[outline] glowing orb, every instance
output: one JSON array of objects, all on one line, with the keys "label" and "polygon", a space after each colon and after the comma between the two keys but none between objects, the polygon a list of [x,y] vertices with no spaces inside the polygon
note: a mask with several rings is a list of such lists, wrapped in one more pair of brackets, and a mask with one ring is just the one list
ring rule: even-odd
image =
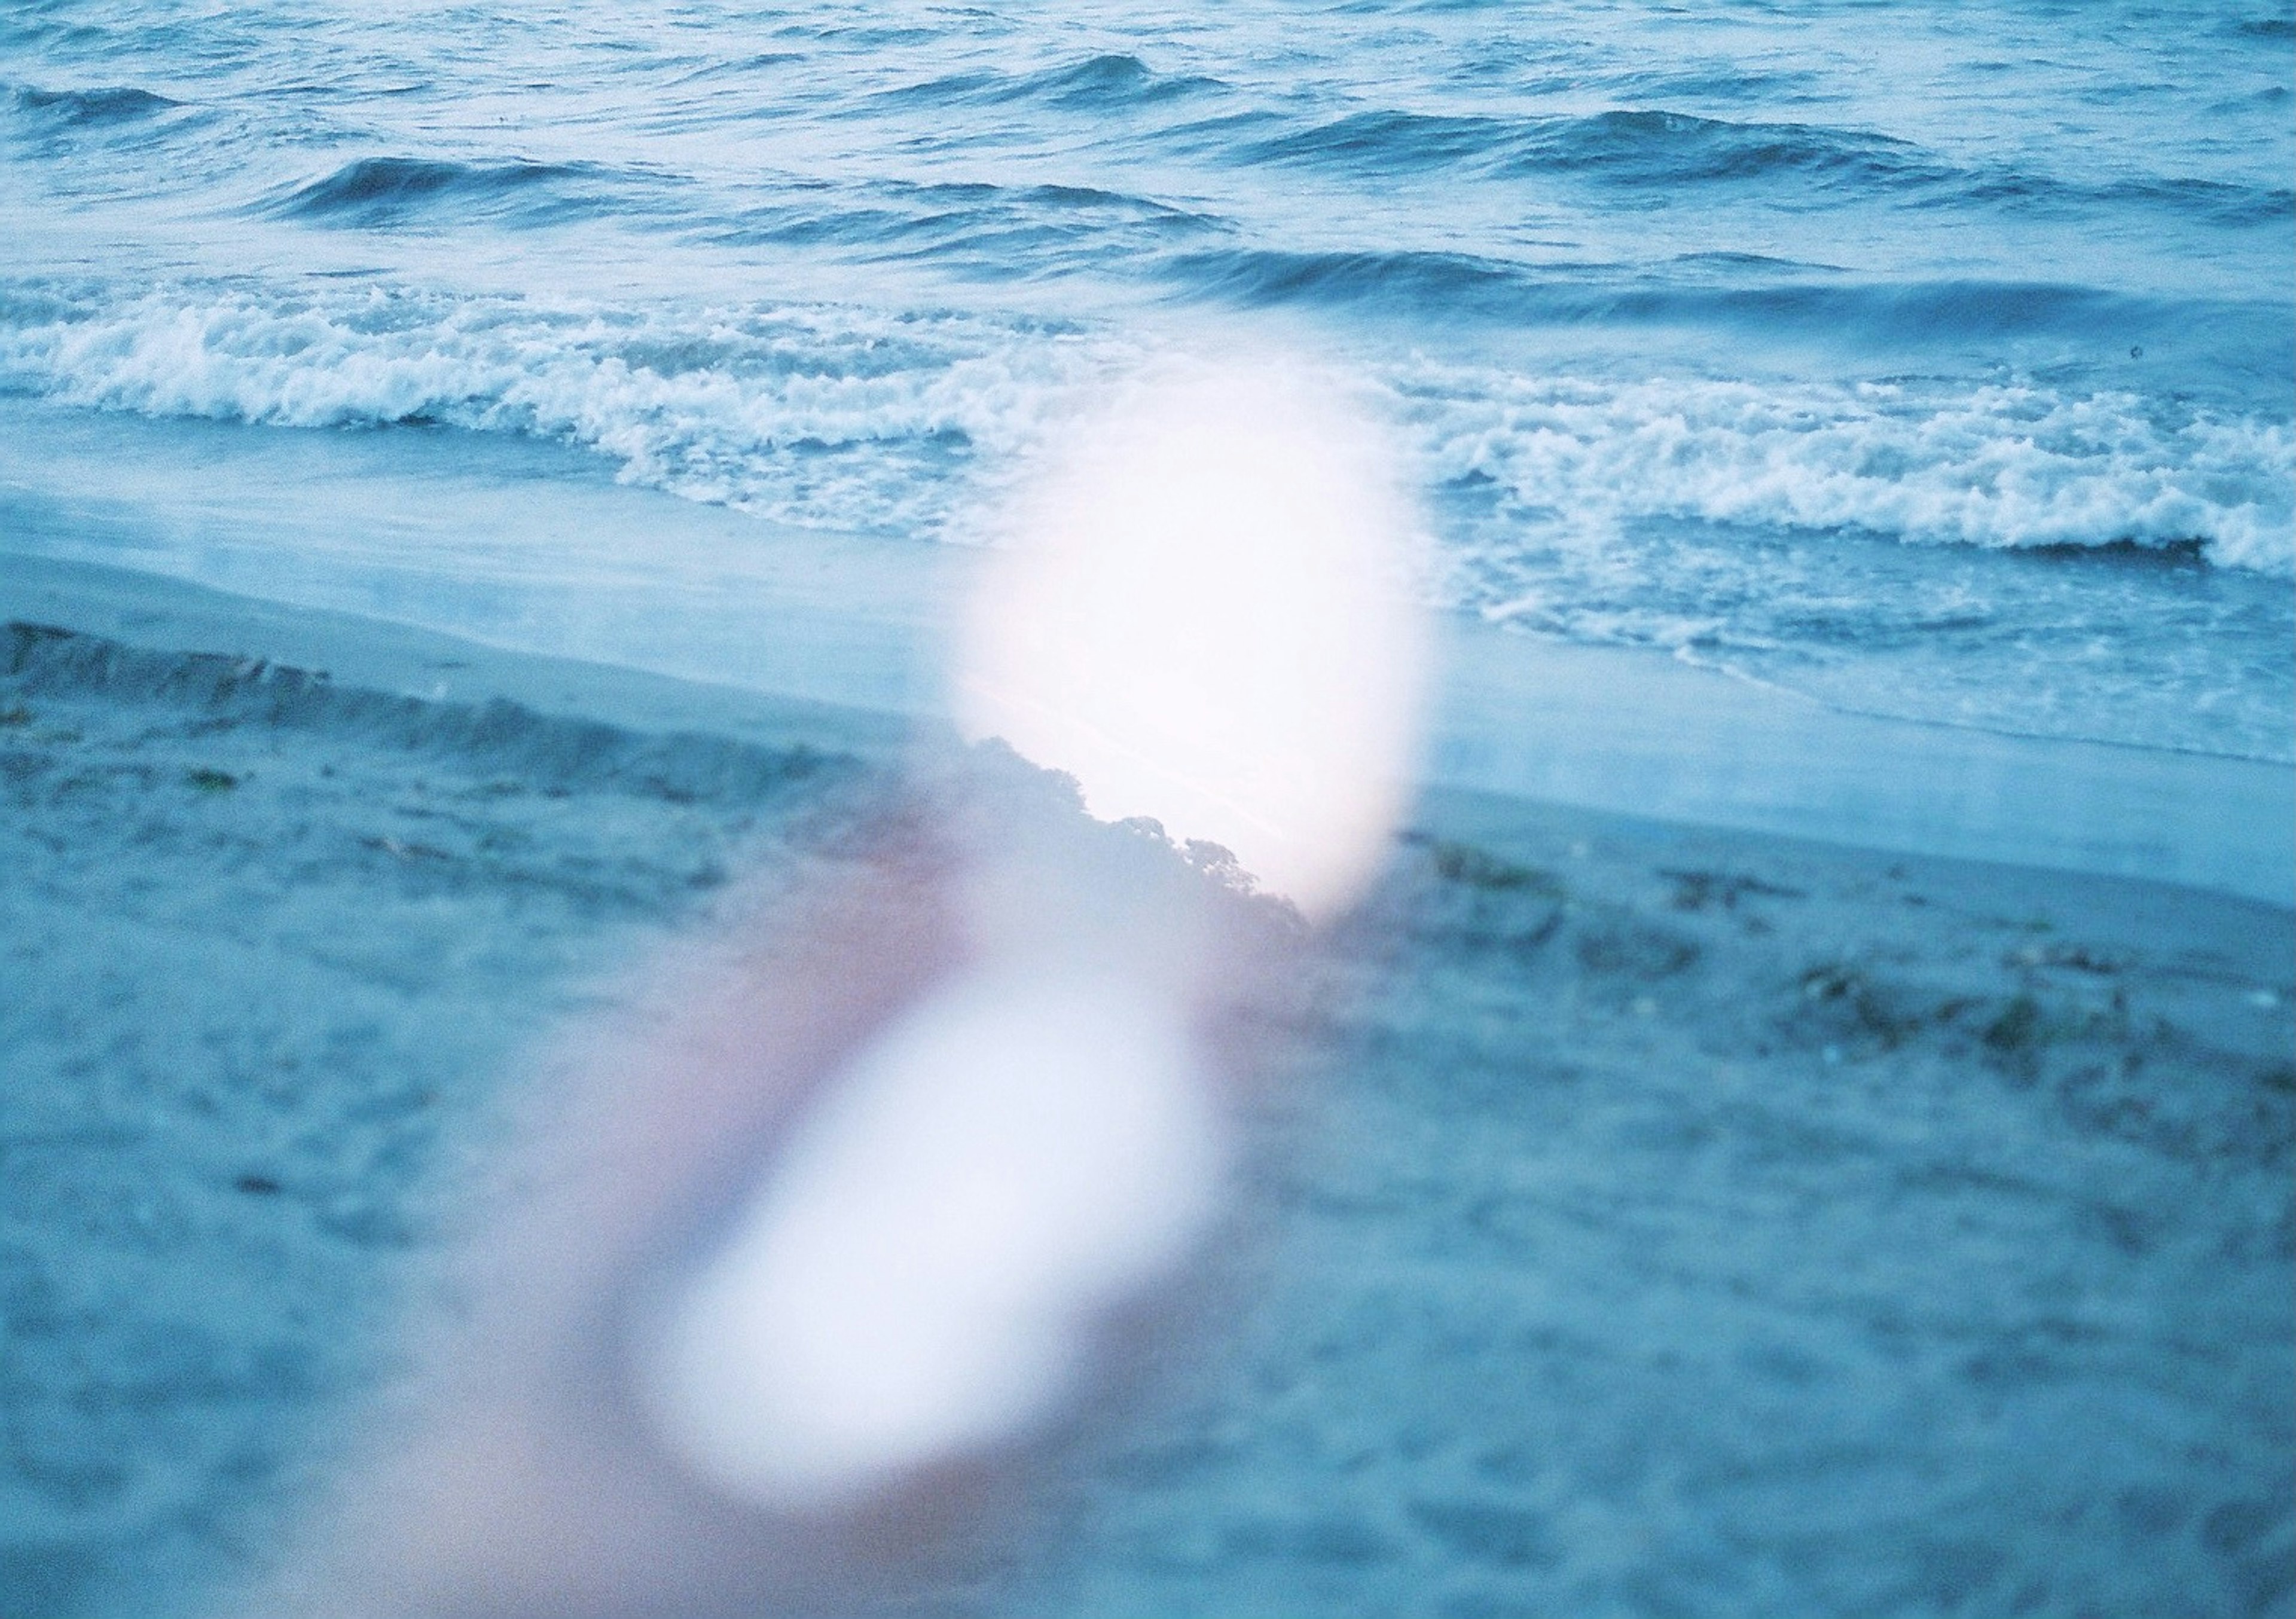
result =
[{"label": "glowing orb", "polygon": [[1382,441],[1367,423],[1303,379],[1272,368],[1145,381],[1074,433],[1018,510],[1014,544],[988,560],[961,635],[956,683],[958,724],[972,740],[1000,736],[1026,758],[1073,775],[1095,816],[1156,818],[1175,836],[1225,845],[1260,882],[1316,917],[1343,906],[1372,870],[1403,803],[1423,682],[1424,627],[1406,591],[1415,527]]}]

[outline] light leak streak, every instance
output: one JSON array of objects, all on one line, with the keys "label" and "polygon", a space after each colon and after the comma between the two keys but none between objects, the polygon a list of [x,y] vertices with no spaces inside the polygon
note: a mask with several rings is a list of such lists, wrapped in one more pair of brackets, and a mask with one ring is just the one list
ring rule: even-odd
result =
[{"label": "light leak streak", "polygon": [[[822,1087],[722,1241],[686,1280],[641,1359],[644,1400],[667,1447],[716,1489],[774,1509],[834,1509],[940,1461],[1018,1440],[1074,1400],[1096,1325],[1178,1268],[1216,1218],[1228,1142],[1188,1030],[1221,986],[1170,962],[1192,930],[1180,918],[1137,928],[1108,919],[1122,909],[1074,872],[1036,891],[1046,915],[1102,919],[1086,967],[1043,947],[1042,927],[988,900],[1001,885],[975,880],[972,964],[890,1023]],[[1137,380],[1077,428],[1014,510],[1014,544],[988,560],[965,618],[955,675],[962,727],[1075,779],[1095,816],[1156,819],[1176,838],[1224,845],[1260,883],[1319,920],[1344,907],[1375,868],[1402,804],[1423,678],[1423,624],[1404,593],[1414,530],[1379,436],[1303,374],[1266,365]]]},{"label": "light leak streak", "polygon": [[958,980],[897,1020],[854,1063],[789,1145],[779,1171],[689,1291],[656,1356],[649,1401],[673,1448],[720,1487],[772,1506],[828,1507],[878,1481],[1025,1429],[1072,1394],[1093,1316],[1176,1267],[1213,1214],[1223,1152],[1221,1130],[1175,1009],[1122,978],[1013,965]]}]

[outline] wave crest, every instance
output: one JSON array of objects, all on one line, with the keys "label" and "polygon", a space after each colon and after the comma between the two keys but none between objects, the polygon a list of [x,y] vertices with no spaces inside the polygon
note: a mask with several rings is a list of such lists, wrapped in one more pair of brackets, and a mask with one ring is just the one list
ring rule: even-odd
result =
[{"label": "wave crest", "polygon": [[521,159],[488,165],[398,157],[371,157],[357,159],[320,178],[274,198],[262,211],[323,225],[368,228],[395,225],[429,214],[515,217],[528,223],[551,223],[615,213],[623,194],[631,189],[629,178],[593,165],[542,163]]},{"label": "wave crest", "polygon": [[12,99],[17,108],[50,130],[104,127],[142,121],[183,104],[164,95],[130,86],[112,86],[57,91],[26,86],[14,90]]},{"label": "wave crest", "polygon": [[1135,54],[1110,53],[1033,71],[1016,73],[986,70],[965,71],[902,86],[880,95],[877,104],[893,106],[1033,103],[1067,111],[1099,114],[1156,105],[1223,89],[1219,81],[1204,77],[1160,73]]}]

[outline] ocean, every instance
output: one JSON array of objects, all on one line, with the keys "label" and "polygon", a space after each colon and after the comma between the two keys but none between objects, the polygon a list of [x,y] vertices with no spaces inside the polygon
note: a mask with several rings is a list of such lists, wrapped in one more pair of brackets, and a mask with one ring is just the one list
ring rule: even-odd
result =
[{"label": "ocean", "polygon": [[[316,6],[81,3],[15,5],[0,26],[1,388],[15,413],[62,409],[371,437],[428,467],[504,437],[574,447],[619,479],[805,530],[966,545],[984,539],[999,490],[1079,394],[1161,356],[1259,345],[1308,356],[1365,397],[1406,439],[1438,559],[1430,599],[1537,638],[1652,649],[1863,713],[2284,762],[2296,756],[2296,145],[2290,15],[2274,5],[1744,5],[1241,4],[1177,22],[1103,6]],[[164,563],[217,583],[346,599],[353,544],[304,531],[233,571],[178,539]],[[713,565],[654,556],[636,532],[616,539],[615,570],[701,596]],[[15,506],[71,495],[23,464],[4,472]],[[726,552],[776,544],[763,524],[721,531]],[[532,554],[529,575],[603,565]]]}]

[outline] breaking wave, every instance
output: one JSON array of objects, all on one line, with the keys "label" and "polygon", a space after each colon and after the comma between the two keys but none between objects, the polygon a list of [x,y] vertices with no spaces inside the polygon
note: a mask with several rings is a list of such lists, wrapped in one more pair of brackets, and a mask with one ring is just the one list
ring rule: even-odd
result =
[{"label": "breaking wave", "polygon": [[[567,441],[611,458],[624,479],[815,527],[943,536],[1079,393],[1142,360],[1142,344],[1089,327],[972,315],[888,316],[826,305],[632,311],[368,292],[282,297],[241,289],[165,293],[111,306],[51,291],[0,300],[0,380],[19,389],[98,408],[308,428],[435,424]],[[1430,489],[1487,485],[1525,544],[1603,533],[1638,517],[1691,518],[1718,524],[1854,528],[1908,542],[1999,547],[2197,547],[2215,563],[2280,575],[2296,569],[2296,438],[2288,424],[2110,390],[2060,391],[2035,382],[1747,382],[1697,377],[1552,376],[1408,358],[1368,368],[1418,447]],[[2096,300],[2041,290],[2023,307],[2026,319],[2094,315]]]},{"label": "breaking wave", "polygon": [[1401,411],[1420,428],[1432,484],[1485,484],[1503,500],[1518,533],[1599,541],[1630,519],[1664,516],[1725,524],[1816,529],[1846,527],[1907,542],[2003,547],[2202,547],[2214,562],[2280,575],[2296,569],[2296,439],[2288,423],[2214,416],[2124,393],[2061,394],[2033,384],[1956,388],[1906,382],[1763,384],[1685,378],[1620,382],[1508,377],[1483,370],[1423,365],[1396,380]]},{"label": "breaking wave", "polygon": [[775,307],[644,314],[502,300],[365,294],[278,298],[231,290],[193,298],[159,294],[105,309],[50,296],[1,302],[0,381],[66,403],[144,413],[305,428],[436,425],[528,435],[583,446],[613,460],[625,480],[791,522],[845,531],[938,532],[969,471],[1013,460],[1071,391],[1108,369],[1119,346],[1054,325],[1007,325],[982,316],[884,316],[833,307]]}]

